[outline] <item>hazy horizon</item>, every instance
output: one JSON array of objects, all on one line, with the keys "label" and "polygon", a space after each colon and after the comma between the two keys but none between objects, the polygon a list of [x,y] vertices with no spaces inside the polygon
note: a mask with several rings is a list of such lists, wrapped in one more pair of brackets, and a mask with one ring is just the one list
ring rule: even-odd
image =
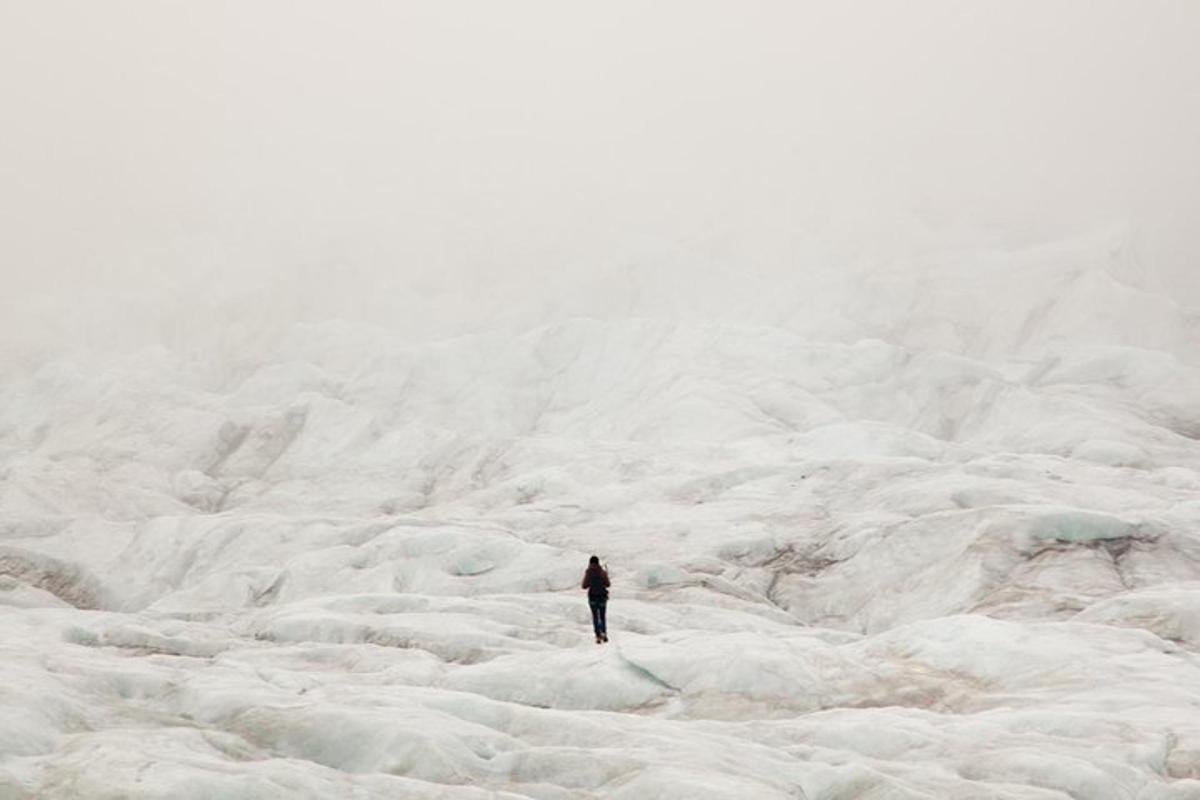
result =
[{"label": "hazy horizon", "polygon": [[0,9],[7,148],[0,160],[7,329],[19,320],[24,338],[38,338],[36,307],[50,318],[79,303],[137,297],[149,303],[262,285],[280,306],[303,305],[311,316],[380,318],[379,293],[456,295],[493,318],[497,295],[536,295],[551,316],[571,291],[586,290],[609,274],[803,274],[807,270],[883,264],[945,248],[1014,248],[1104,230],[1126,231],[1144,265],[1178,298],[1200,299],[1200,238],[1191,227],[1200,195],[1200,57],[1200,5],[1184,2],[923,3],[616,3],[597,9],[551,3],[18,3]]}]

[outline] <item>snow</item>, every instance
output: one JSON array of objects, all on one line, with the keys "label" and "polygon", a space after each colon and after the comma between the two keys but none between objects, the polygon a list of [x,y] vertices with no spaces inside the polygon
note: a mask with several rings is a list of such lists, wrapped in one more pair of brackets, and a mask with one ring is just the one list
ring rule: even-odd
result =
[{"label": "snow", "polygon": [[[718,311],[661,296],[641,285],[637,314],[569,318],[424,342],[344,321],[298,324],[273,337],[226,330],[212,347],[60,352],[0,379],[0,798],[422,797],[439,798],[941,798],[1137,800],[1200,799],[1200,378],[1198,315],[1104,267],[1107,250],[1083,241],[825,281],[802,305],[791,287],[731,286]],[[610,645],[595,646],[578,578],[593,552],[611,566]]]}]

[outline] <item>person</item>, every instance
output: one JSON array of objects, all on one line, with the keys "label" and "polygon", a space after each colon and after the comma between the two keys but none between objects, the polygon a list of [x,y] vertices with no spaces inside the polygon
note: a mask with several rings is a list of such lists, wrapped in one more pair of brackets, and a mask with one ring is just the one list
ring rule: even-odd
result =
[{"label": "person", "polygon": [[592,616],[593,626],[597,644],[608,642],[606,627],[606,608],[610,583],[606,569],[601,566],[598,556],[592,555],[580,586],[588,591],[588,601]]}]

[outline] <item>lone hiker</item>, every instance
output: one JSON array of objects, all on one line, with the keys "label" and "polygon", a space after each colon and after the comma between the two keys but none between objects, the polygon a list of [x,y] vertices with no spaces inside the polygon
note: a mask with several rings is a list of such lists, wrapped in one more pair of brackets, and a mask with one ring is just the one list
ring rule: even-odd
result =
[{"label": "lone hiker", "polygon": [[597,645],[608,641],[606,629],[606,607],[610,582],[607,572],[600,564],[599,558],[594,555],[590,557],[580,588],[588,590],[588,599]]}]

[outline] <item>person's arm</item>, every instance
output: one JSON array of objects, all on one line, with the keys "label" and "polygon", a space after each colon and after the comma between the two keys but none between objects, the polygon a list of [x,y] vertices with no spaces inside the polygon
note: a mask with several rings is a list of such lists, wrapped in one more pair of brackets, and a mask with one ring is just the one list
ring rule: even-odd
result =
[{"label": "person's arm", "polygon": [[581,589],[589,589],[589,580],[590,576],[589,572],[585,572],[581,585]]},{"label": "person's arm", "polygon": [[603,574],[603,581],[605,588],[610,587],[610,581],[607,570],[604,570],[602,574]]}]

